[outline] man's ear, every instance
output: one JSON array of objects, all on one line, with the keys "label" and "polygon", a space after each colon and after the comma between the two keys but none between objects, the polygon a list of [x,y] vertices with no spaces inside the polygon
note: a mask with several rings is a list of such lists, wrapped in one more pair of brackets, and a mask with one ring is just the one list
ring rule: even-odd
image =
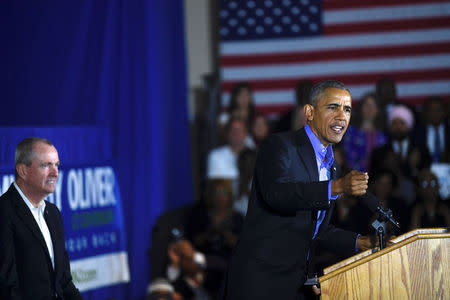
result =
[{"label": "man's ear", "polygon": [[27,174],[27,169],[25,164],[21,163],[17,165],[16,168],[17,173],[20,178],[25,178]]},{"label": "man's ear", "polygon": [[302,108],[304,109],[304,113],[307,119],[307,121],[311,121],[313,120],[314,106],[311,105],[311,104],[307,104]]}]

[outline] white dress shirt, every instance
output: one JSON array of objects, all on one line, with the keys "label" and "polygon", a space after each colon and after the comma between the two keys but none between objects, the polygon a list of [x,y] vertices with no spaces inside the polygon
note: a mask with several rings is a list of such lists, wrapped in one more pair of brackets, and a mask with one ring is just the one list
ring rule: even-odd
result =
[{"label": "white dress shirt", "polygon": [[15,187],[30,210],[35,220],[38,225],[46,243],[52,263],[52,267],[54,268],[54,254],[52,242],[50,233],[48,227],[44,218],[44,213],[46,204],[44,200],[41,200],[38,205],[38,207],[34,207],[34,206],[30,201],[23,193],[16,183],[17,182],[13,182]]}]

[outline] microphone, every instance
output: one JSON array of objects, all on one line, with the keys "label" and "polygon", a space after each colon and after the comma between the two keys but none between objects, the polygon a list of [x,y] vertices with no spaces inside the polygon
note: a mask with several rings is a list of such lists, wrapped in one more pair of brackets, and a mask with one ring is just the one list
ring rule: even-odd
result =
[{"label": "microphone", "polygon": [[378,198],[370,192],[368,190],[365,195],[361,196],[360,197],[360,198],[367,207],[373,212],[378,212],[381,218],[388,221],[398,228],[400,228],[400,224],[393,218],[392,211],[390,210],[384,210],[382,207],[381,203]]}]

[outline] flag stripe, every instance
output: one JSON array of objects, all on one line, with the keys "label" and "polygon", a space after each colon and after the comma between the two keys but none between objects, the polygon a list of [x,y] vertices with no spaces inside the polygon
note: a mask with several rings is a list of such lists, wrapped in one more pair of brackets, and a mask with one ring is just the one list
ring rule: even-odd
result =
[{"label": "flag stripe", "polygon": [[405,55],[417,55],[434,54],[450,52],[450,41],[446,42],[442,42],[416,45],[397,45],[385,47],[355,48],[334,50],[322,50],[298,53],[299,52],[283,53],[276,53],[264,55],[252,55],[230,56],[225,56],[221,58],[221,63],[222,67],[246,66],[281,64],[306,62],[325,61],[343,59],[359,59],[373,57],[389,57]]},{"label": "flag stripe", "polygon": [[325,26],[339,24],[350,24],[370,22],[375,22],[399,20],[411,20],[420,18],[441,17],[448,17],[450,14],[450,3],[435,3],[419,5],[397,6],[398,7],[393,6],[373,8],[354,8],[342,10],[326,10],[323,15],[323,22]]},{"label": "flag stripe", "polygon": [[334,10],[354,8],[360,8],[383,7],[393,7],[400,6],[404,7],[405,5],[412,6],[419,4],[429,4],[430,2],[437,3],[448,3],[448,0],[432,0],[434,1],[426,0],[407,0],[409,1],[401,0],[374,0],[370,1],[352,0],[344,0],[346,1],[337,0],[333,1],[327,0],[323,2],[323,9],[328,11],[329,10]]},{"label": "flag stripe", "polygon": [[379,21],[357,23],[359,25],[349,24],[340,24],[325,26],[324,31],[325,35],[339,35],[353,33],[351,34],[377,32],[408,31],[419,29],[429,29],[444,28],[450,26],[450,17],[447,16],[443,17],[433,17],[417,19],[388,21],[379,22]]},{"label": "flag stripe", "polygon": [[244,80],[246,81],[254,79],[272,79],[275,73],[277,78],[290,78],[294,77],[301,78],[325,75],[332,76],[340,75],[380,73],[384,72],[401,71],[412,71],[421,69],[428,70],[437,68],[450,67],[450,52],[444,54],[440,54],[424,56],[409,56],[394,58],[363,59],[353,60],[341,60],[322,62],[282,65],[242,67],[232,67],[222,69],[222,80]]},{"label": "flag stripe", "polygon": [[324,37],[318,37],[307,39],[288,39],[270,40],[247,42],[222,42],[220,46],[220,51],[222,56],[226,57],[234,55],[236,56],[240,55],[277,53],[304,52],[315,50],[327,49],[347,49],[355,47],[369,47],[382,45],[386,46],[441,42],[450,41],[450,28],[436,29],[418,30],[409,32],[373,33],[369,35],[361,34],[351,34],[338,36]]},{"label": "flag stripe", "polygon": [[[442,69],[422,70],[403,72],[394,72],[388,73],[389,77],[398,82],[413,82],[420,81],[424,79],[429,80],[450,79],[450,68],[440,68]],[[297,78],[290,78],[287,79],[252,80],[248,81],[252,89],[262,91],[268,90],[291,89],[293,90],[298,83],[299,79]],[[339,80],[347,84],[368,84],[373,83],[387,75],[384,71],[383,73],[365,74],[352,74],[343,76],[339,76]],[[227,81],[222,83],[222,91],[226,92],[230,92],[233,85],[239,81]],[[309,79],[315,82],[319,82],[331,78],[327,75],[323,75],[316,77],[309,77]]]}]

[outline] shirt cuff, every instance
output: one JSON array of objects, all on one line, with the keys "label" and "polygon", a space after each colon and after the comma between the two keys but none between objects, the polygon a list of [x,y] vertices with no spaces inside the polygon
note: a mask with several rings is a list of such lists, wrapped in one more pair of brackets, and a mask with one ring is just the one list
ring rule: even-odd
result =
[{"label": "shirt cuff", "polygon": [[331,189],[332,181],[334,180],[330,180],[328,186],[328,197],[329,201],[331,200],[335,200],[340,196],[338,195],[331,195]]}]

